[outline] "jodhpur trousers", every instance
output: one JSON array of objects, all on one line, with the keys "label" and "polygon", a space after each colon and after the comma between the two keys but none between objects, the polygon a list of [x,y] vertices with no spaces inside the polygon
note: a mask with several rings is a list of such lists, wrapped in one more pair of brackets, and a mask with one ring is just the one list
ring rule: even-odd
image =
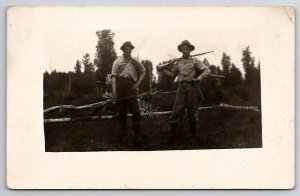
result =
[{"label": "jodhpur trousers", "polygon": [[198,103],[199,93],[198,86],[194,83],[180,83],[178,87],[173,109],[170,120],[170,123],[171,127],[177,126],[179,120],[183,115],[185,113],[185,109],[187,109],[187,113],[189,121],[190,129],[190,131],[195,131],[196,127],[196,124],[198,120]]}]

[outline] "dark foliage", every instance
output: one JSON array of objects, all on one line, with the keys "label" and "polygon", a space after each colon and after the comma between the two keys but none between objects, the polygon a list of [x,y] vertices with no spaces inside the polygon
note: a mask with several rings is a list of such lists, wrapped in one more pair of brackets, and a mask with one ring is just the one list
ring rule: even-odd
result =
[{"label": "dark foliage", "polygon": [[114,47],[114,43],[115,44],[113,39],[115,34],[109,29],[104,29],[106,30],[97,31],[96,34],[98,38],[98,41],[96,46],[96,50],[94,63],[97,68],[104,74],[100,75],[99,81],[104,81],[106,77],[107,74],[111,73],[112,65],[114,61],[117,57]]}]

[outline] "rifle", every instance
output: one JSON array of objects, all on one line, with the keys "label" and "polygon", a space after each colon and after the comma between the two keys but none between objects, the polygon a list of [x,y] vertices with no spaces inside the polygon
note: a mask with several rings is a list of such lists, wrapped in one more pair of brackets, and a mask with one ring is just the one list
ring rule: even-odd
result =
[{"label": "rifle", "polygon": [[[183,58],[177,58],[170,61],[171,62],[164,63],[160,65],[157,65],[156,67],[157,71],[161,71],[167,67],[175,62],[176,62],[181,59]],[[191,55],[191,57],[193,57],[203,55],[214,52],[215,51],[211,51],[203,53],[202,53]]]}]

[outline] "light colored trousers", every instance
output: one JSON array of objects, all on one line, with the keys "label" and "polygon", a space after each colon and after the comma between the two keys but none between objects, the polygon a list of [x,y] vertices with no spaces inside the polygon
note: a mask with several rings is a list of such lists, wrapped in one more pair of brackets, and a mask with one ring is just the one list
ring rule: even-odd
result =
[{"label": "light colored trousers", "polygon": [[177,125],[180,118],[184,115],[185,109],[187,109],[187,113],[190,125],[195,124],[198,120],[198,109],[199,91],[198,86],[194,83],[189,83],[185,82],[187,83],[179,83],[175,100],[172,113],[170,119],[171,126],[172,124]]}]

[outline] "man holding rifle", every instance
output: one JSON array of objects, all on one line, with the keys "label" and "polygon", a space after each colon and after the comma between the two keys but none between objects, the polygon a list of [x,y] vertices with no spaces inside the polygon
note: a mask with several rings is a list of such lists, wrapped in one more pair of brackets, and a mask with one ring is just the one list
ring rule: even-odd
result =
[{"label": "man holding rifle", "polygon": [[135,58],[131,57],[131,52],[134,48],[131,42],[127,41],[121,47],[122,52],[123,50],[123,55],[114,61],[112,68],[112,92],[113,98],[112,96],[113,101],[116,101],[119,108],[119,118],[121,126],[121,137],[128,135],[127,126],[127,110],[129,109],[132,115],[134,136],[136,139],[140,132],[140,114],[137,97],[137,89],[141,83],[145,75],[145,69],[143,65]]},{"label": "man holding rifle", "polygon": [[[194,57],[191,57],[190,52],[194,50],[195,48],[189,41],[185,40],[178,46],[178,50],[182,53],[182,58],[178,59],[170,72],[162,67],[157,67],[157,71],[162,71],[168,76],[174,78],[177,76],[177,82],[179,83],[176,96],[172,113],[170,120],[170,137],[171,141],[174,141],[179,118],[183,115],[186,108],[189,121],[189,132],[191,136],[195,136],[198,117],[198,103],[199,93],[198,83],[211,74],[210,69],[204,65],[201,61]],[[197,75],[197,71],[203,71],[198,77]]]}]

